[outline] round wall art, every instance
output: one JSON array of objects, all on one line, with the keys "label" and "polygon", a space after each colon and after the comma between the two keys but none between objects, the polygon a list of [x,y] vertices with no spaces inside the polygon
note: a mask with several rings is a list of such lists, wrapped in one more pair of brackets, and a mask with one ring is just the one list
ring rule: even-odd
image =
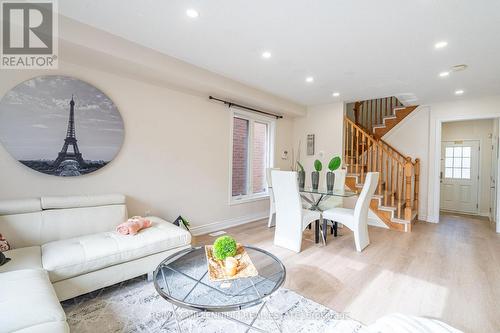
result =
[{"label": "round wall art", "polygon": [[6,149],[16,160],[35,170],[46,174],[58,176],[79,176],[93,172],[105,166],[116,156],[123,142],[124,136],[123,120],[116,106],[102,91],[87,83],[72,77],[51,75],[33,78],[18,85],[8,92],[0,101],[0,141]]}]

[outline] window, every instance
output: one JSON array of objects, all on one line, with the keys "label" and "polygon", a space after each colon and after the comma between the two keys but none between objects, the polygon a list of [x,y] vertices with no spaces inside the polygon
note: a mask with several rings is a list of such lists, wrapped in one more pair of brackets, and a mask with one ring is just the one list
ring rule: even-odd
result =
[{"label": "window", "polygon": [[468,146],[458,147],[446,147],[445,152],[445,178],[460,179],[471,179],[471,148],[472,147]]},{"label": "window", "polygon": [[271,167],[272,159],[272,144],[274,132],[274,120],[249,113],[239,112],[232,113],[232,134],[231,143],[232,147],[231,166],[231,202],[241,202],[263,197],[267,196],[266,169]]}]

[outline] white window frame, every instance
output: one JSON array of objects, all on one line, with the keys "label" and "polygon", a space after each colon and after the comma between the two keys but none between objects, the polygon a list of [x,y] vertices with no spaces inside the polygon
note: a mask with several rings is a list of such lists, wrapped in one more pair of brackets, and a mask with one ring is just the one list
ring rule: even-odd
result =
[{"label": "white window frame", "polygon": [[[253,146],[253,128],[254,122],[264,123],[268,125],[268,136],[267,159],[265,168],[272,168],[274,164],[274,150],[275,134],[276,120],[270,117],[260,115],[253,113],[240,110],[231,110],[230,115],[229,155],[229,205],[235,205],[260,200],[266,199],[270,196],[267,187],[265,192],[253,194],[253,186],[252,182],[253,178],[252,172],[253,172],[252,164]],[[233,128],[234,124],[233,119],[235,117],[241,118],[249,121],[248,149],[247,154],[247,160],[250,165],[247,169],[247,193],[250,194],[235,196],[232,195],[232,178],[233,145]]]}]

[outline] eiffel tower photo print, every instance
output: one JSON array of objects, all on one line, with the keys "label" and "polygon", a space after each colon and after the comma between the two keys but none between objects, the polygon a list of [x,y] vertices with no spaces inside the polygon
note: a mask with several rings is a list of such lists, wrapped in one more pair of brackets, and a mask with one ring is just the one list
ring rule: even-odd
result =
[{"label": "eiffel tower photo print", "polygon": [[46,174],[67,177],[84,175],[100,169],[108,164],[118,153],[124,140],[124,128],[122,118],[115,104],[100,90],[88,83],[72,77],[53,75],[34,77],[19,84],[4,95],[0,102],[0,143],[15,159],[32,169]]}]

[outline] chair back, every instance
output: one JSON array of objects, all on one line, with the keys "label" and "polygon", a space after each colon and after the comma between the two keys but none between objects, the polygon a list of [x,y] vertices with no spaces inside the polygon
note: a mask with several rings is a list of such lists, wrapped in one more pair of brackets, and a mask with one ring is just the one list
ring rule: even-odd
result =
[{"label": "chair back", "polygon": [[368,211],[370,204],[370,202],[378,184],[379,174],[378,172],[367,172],[364,185],[356,203],[354,211],[354,217],[355,221],[359,224],[363,223],[367,223],[368,215]]},{"label": "chair back", "polygon": [[347,170],[345,169],[338,169],[332,172],[335,174],[334,190],[344,190],[345,186],[346,174],[347,176]]},{"label": "chair back", "polygon": [[281,228],[289,228],[293,229],[296,228],[302,230],[302,209],[300,196],[298,187],[297,172],[272,170],[273,191],[276,208],[276,232],[279,233]]},{"label": "chair back", "polygon": [[278,171],[281,169],[279,168],[267,168],[266,171],[266,178],[267,186],[268,188],[272,188],[272,171]]}]

